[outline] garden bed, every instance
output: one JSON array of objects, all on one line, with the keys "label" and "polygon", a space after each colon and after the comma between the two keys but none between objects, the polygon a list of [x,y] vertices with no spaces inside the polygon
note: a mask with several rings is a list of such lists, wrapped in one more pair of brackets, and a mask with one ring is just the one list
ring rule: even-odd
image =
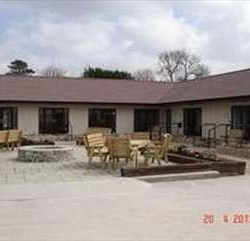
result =
[{"label": "garden bed", "polygon": [[170,165],[153,167],[133,168],[126,168],[128,167],[121,168],[121,176],[126,177],[138,176],[153,175],[180,173],[196,172],[203,171],[217,171],[221,173],[219,174],[226,175],[244,175],[245,173],[246,163],[242,161],[235,161],[223,159],[224,160],[208,160],[191,157],[183,155],[173,154],[169,154],[168,157],[169,161],[177,165]]},{"label": "garden bed", "polygon": [[217,161],[215,162],[222,161],[219,159],[215,160],[211,159],[206,159],[201,157],[201,158],[186,156],[187,155],[182,155],[173,153],[169,153],[168,156],[168,161],[175,163],[183,164],[192,163],[203,163],[209,161],[213,162]]}]

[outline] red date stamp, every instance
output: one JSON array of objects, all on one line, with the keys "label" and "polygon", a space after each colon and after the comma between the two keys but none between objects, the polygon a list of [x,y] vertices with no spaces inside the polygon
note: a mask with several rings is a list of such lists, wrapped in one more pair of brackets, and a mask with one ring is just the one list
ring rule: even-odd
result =
[{"label": "red date stamp", "polygon": [[222,214],[218,216],[216,216],[212,213],[207,213],[203,215],[202,222],[204,224],[210,225],[214,224],[218,222],[223,223],[240,224],[250,224],[250,214],[239,213],[231,214]]}]

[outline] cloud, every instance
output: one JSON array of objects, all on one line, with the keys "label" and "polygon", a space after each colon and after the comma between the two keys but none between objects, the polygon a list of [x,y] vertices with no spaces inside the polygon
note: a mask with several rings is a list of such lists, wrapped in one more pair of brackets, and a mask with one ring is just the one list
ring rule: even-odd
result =
[{"label": "cloud", "polygon": [[[250,37],[250,31],[248,27],[250,23],[250,5],[245,3],[235,4],[231,2],[187,2],[182,2],[140,1],[94,1],[81,1],[65,2],[47,1],[41,2],[23,2],[0,3],[0,10],[4,9],[9,14],[8,27],[0,31],[0,71],[3,73],[7,71],[6,66],[10,61],[16,58],[21,58],[25,60],[34,68],[39,70],[50,64],[64,67],[69,75],[79,75],[85,66],[89,65],[115,69],[115,68],[133,70],[156,66],[158,54],[164,50],[185,48],[202,57],[203,61],[209,66],[214,73],[240,68],[248,67],[249,63],[250,47],[249,43]],[[11,22],[11,14],[23,16]]]}]

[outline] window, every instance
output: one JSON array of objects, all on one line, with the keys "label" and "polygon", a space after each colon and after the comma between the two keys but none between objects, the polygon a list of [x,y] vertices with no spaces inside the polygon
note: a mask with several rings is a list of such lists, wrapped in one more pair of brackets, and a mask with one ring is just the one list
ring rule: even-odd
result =
[{"label": "window", "polygon": [[134,131],[150,131],[154,126],[158,126],[159,124],[159,110],[153,109],[135,109],[134,112]]},{"label": "window", "polygon": [[245,139],[250,139],[250,106],[232,106],[231,113],[232,117],[231,118],[231,128],[236,129],[243,129],[244,131],[244,135]]},{"label": "window", "polygon": [[67,108],[40,108],[39,111],[39,133],[44,134],[64,134],[68,133],[68,127],[69,125],[68,120],[69,112]]},{"label": "window", "polygon": [[103,108],[101,109],[89,109],[89,127],[106,127],[112,129],[113,132],[117,131],[116,130],[116,110],[114,109],[109,109]]},{"label": "window", "polygon": [[250,128],[250,106],[232,106],[231,112],[232,118],[232,128],[241,129],[245,128],[246,127]]},{"label": "window", "polygon": [[15,129],[17,128],[17,108],[11,107],[0,107],[0,130]]},{"label": "window", "polygon": [[184,109],[184,135],[191,136],[201,136],[202,134],[202,109],[200,108],[186,108],[188,109]]}]

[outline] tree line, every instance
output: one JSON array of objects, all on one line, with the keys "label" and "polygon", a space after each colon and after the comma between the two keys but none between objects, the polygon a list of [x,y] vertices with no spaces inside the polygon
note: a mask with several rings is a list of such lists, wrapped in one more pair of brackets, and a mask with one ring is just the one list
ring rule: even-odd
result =
[{"label": "tree line", "polygon": [[[209,75],[209,68],[202,62],[198,56],[191,54],[185,50],[174,50],[172,51],[165,51],[161,53],[158,57],[158,65],[155,70],[148,68],[138,70],[133,73],[127,71],[119,70],[112,70],[100,68],[99,67],[95,68],[90,66],[85,68],[81,76],[87,78],[101,78],[124,79],[134,79],[140,81],[155,81],[157,78],[170,83],[181,81],[186,81],[205,76]],[[31,75],[37,72],[33,69],[29,68],[28,64],[24,61],[18,59],[13,61],[7,66],[10,70],[5,74],[10,75]],[[67,71],[62,68],[51,65],[51,66],[46,67],[39,72],[39,75],[50,77],[62,77],[66,75]]]}]

